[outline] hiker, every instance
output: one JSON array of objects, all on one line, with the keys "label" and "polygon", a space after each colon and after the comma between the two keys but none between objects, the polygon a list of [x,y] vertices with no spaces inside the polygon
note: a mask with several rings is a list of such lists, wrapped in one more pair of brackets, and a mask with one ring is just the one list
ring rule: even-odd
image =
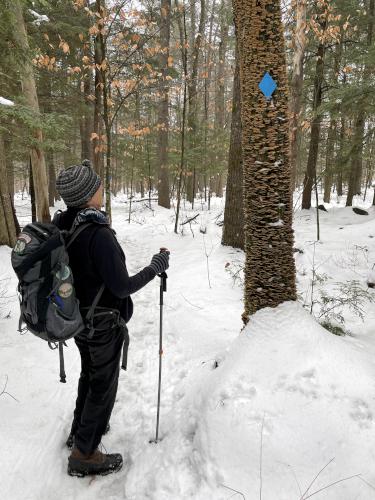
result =
[{"label": "hiker", "polygon": [[[123,461],[121,454],[104,454],[98,449],[102,436],[109,428],[109,422],[117,391],[121,353],[123,353],[122,367],[126,370],[126,361],[129,338],[126,325],[133,314],[133,304],[130,295],[136,292],[169,267],[169,252],[164,250],[152,257],[150,264],[133,276],[128,275],[124,253],[118,242],[105,214],[101,209],[103,201],[103,189],[100,177],[91,167],[89,161],[85,160],[82,164],[70,167],[60,172],[56,182],[56,189],[67,206],[67,210],[56,214],[52,222],[62,231],[89,222],[93,223],[80,233],[69,248],[69,264],[73,274],[75,290],[83,317],[92,306],[95,297],[100,289],[105,288],[95,310],[105,314],[98,316],[92,339],[87,329],[74,338],[81,357],[81,372],[78,385],[78,393],[70,435],[66,443],[72,450],[68,462],[68,474],[82,477],[89,474],[108,474],[120,469]],[[118,321],[113,326],[113,313],[119,310]]]}]

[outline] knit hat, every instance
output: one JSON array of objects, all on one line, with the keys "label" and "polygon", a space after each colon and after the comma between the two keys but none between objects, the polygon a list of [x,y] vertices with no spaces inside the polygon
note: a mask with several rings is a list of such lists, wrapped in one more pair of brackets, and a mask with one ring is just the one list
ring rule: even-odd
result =
[{"label": "knit hat", "polygon": [[91,168],[91,164],[89,160],[84,160],[81,165],[75,165],[61,171],[58,176],[56,182],[56,189],[63,199],[67,206],[74,206],[78,207],[85,204],[89,200],[90,200],[99,188],[101,184],[101,180],[97,173]]}]

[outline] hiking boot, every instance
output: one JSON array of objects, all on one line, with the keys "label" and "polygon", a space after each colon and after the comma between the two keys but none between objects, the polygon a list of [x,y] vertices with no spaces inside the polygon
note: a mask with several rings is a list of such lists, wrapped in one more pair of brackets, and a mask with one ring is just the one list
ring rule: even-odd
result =
[{"label": "hiking boot", "polygon": [[70,456],[68,459],[68,475],[79,477],[84,477],[88,475],[106,475],[120,470],[123,464],[123,459],[121,454],[104,454],[97,449],[93,453],[86,455],[80,452],[78,448],[74,447]]},{"label": "hiking boot", "polygon": [[[67,439],[66,444],[67,448],[71,450],[73,448],[74,442],[74,434],[72,430],[71,431]],[[110,424],[107,424],[104,434],[105,436],[110,430]]]}]

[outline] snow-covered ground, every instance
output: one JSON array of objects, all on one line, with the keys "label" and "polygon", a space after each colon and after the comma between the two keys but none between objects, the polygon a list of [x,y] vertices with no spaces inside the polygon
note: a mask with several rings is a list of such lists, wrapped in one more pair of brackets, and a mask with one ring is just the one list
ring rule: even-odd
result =
[{"label": "snow-covered ground", "polygon": [[[10,248],[0,247],[0,393],[7,381],[6,393],[0,395],[0,500],[122,499],[133,500],[225,500],[229,499],[304,500],[312,497],[327,500],[370,500],[375,497],[375,304],[355,293],[365,319],[364,323],[349,307],[335,307],[329,314],[330,323],[337,324],[340,315],[344,316],[346,336],[336,336],[321,327],[309,313],[313,301],[313,313],[318,318],[325,297],[331,298],[346,284],[349,294],[358,289],[374,298],[375,292],[365,287],[375,261],[375,211],[371,207],[369,216],[359,216],[343,206],[344,200],[333,200],[327,213],[321,212],[321,242],[316,243],[315,211],[295,211],[297,279],[301,303],[285,303],[278,308],[260,311],[242,332],[242,291],[239,280],[233,278],[243,263],[243,253],[220,245],[221,229],[217,224],[224,206],[224,199],[214,199],[210,213],[197,204],[195,211],[183,210],[183,217],[201,212],[197,220],[184,226],[184,234],[174,235],[174,212],[154,207],[153,212],[140,203],[135,204],[131,225],[127,221],[128,204],[119,196],[113,205],[113,224],[126,255],[130,271],[135,272],[148,263],[153,254],[163,245],[171,250],[168,288],[165,298],[164,346],[161,421],[161,442],[149,444],[155,433],[158,364],[159,283],[158,278],[134,296],[135,314],[129,325],[131,337],[128,371],[121,373],[118,396],[111,422],[111,432],[102,440],[106,450],[124,453],[125,465],[119,473],[105,477],[79,479],[66,476],[68,450],[63,446],[69,430],[79,371],[79,356],[72,340],[66,352],[67,384],[60,384],[58,377],[58,355],[31,334],[17,334],[18,306],[14,291],[16,283],[10,264]],[[29,201],[18,198],[17,205],[21,224],[29,222]],[[373,192],[369,192],[363,207],[370,207]],[[206,227],[206,235],[199,231],[201,226]]]}]

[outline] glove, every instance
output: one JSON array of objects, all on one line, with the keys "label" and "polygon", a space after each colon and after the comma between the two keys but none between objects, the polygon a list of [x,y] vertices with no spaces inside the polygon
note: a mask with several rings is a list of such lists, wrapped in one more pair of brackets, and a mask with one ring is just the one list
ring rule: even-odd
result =
[{"label": "glove", "polygon": [[163,251],[153,256],[150,264],[149,267],[151,267],[156,274],[160,274],[164,272],[169,266],[169,252]]}]

